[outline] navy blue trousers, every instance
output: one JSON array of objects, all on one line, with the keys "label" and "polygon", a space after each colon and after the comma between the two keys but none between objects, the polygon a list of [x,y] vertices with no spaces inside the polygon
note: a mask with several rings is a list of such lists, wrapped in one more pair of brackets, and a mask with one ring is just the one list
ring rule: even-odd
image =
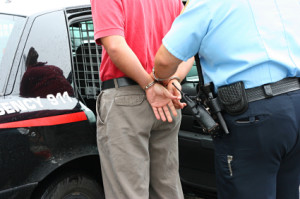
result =
[{"label": "navy blue trousers", "polygon": [[244,113],[237,116],[231,116],[227,114],[223,114],[225,120],[231,133],[222,137],[214,139],[215,149],[215,161],[217,181],[218,199],[299,199],[300,165],[300,142],[299,138],[300,116],[300,91],[295,91],[271,98],[257,101],[249,103],[249,109]]}]

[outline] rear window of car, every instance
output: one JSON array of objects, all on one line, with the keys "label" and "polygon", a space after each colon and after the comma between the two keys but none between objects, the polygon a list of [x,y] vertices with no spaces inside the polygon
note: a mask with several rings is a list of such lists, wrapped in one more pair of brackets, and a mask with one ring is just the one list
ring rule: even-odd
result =
[{"label": "rear window of car", "polygon": [[100,92],[100,88],[99,67],[101,62],[101,58],[102,52],[101,46],[96,45],[94,38],[94,30],[93,23],[91,19],[87,20],[81,21],[71,24],[69,28],[70,32],[70,36],[72,47],[74,68],[75,78],[76,83],[80,96],[86,101],[90,99],[94,99],[95,100]]}]

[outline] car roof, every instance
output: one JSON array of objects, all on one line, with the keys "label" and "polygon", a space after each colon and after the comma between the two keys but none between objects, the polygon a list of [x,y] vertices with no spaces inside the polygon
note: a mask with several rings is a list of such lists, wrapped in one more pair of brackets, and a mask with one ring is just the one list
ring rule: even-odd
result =
[{"label": "car roof", "polygon": [[70,7],[83,6],[90,5],[90,0],[0,0],[0,13],[13,14],[17,15],[28,16],[46,11],[53,10],[58,10]]}]

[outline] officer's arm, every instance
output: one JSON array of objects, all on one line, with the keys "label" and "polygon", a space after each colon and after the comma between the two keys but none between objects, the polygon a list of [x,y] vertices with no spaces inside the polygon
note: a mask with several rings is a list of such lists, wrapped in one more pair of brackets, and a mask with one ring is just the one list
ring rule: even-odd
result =
[{"label": "officer's arm", "polygon": [[[167,88],[173,95],[178,96],[179,96],[181,100],[181,93],[175,88],[173,84],[175,84],[177,88],[181,90],[181,82],[186,76],[191,69],[194,63],[194,57],[191,58],[185,62],[184,61],[180,63],[174,75],[172,76],[179,77],[180,81],[179,83],[176,78],[168,82]],[[173,103],[176,108],[181,109],[186,105],[185,103],[181,103],[180,100],[173,100]]]},{"label": "officer's arm", "polygon": [[[165,45],[161,45],[155,57],[155,70],[154,72],[156,77],[161,78],[169,78],[171,75],[179,77],[181,81],[184,79],[192,67],[194,62],[194,57],[191,58],[185,62],[179,59],[178,59],[169,52],[164,46]],[[177,80],[171,80],[167,86],[168,89],[173,95],[178,96],[181,98],[181,93],[172,85],[175,84],[181,91],[181,87],[180,82],[175,81]],[[173,100],[173,104],[174,104],[176,108],[179,108],[181,109],[186,105],[178,100]]]},{"label": "officer's arm", "polygon": [[171,77],[177,70],[178,66],[182,61],[174,56],[166,49],[164,45],[161,45],[155,57],[155,76],[161,79],[165,79]]},{"label": "officer's arm", "polygon": [[[180,60],[181,62],[178,66],[178,67],[174,75],[174,76],[178,76],[181,80],[183,80],[191,69],[194,64],[194,57],[193,57],[189,59],[185,62]],[[177,59],[176,56],[175,58]]]}]

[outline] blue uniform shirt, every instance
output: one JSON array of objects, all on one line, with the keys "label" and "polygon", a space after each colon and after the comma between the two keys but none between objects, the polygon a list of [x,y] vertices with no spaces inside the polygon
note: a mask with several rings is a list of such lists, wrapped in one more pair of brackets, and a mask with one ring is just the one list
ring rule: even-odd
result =
[{"label": "blue uniform shirt", "polygon": [[264,84],[278,81],[286,77],[300,76],[300,0],[294,0],[190,0],[183,13],[175,20],[171,29],[163,40],[163,43],[170,53],[181,60],[185,60],[199,53],[204,75],[205,82],[213,81],[216,87],[240,81],[244,81],[246,88],[251,88]]}]

